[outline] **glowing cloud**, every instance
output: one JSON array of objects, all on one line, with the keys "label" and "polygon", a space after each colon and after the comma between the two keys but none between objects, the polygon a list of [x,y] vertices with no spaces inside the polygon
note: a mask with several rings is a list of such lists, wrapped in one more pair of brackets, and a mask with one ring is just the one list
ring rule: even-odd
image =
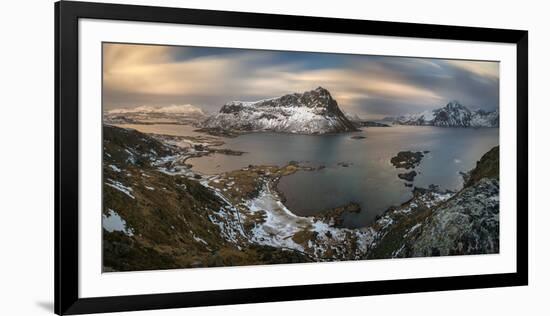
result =
[{"label": "glowing cloud", "polygon": [[496,62],[467,61],[463,60],[447,60],[446,63],[468,71],[474,74],[485,77],[493,79],[499,79],[499,64]]},{"label": "glowing cloud", "polygon": [[225,103],[232,100],[242,100],[247,101],[280,96],[287,93],[300,92],[323,86],[331,92],[342,108],[363,114],[398,114],[404,111],[413,112],[437,107],[452,99],[458,99],[467,105],[491,108],[498,105],[498,63],[455,60],[437,60],[413,58],[267,51],[121,44],[103,44],[103,85],[105,110],[136,107],[145,104],[156,104],[159,108],[176,104],[195,104],[208,111],[216,111]]}]

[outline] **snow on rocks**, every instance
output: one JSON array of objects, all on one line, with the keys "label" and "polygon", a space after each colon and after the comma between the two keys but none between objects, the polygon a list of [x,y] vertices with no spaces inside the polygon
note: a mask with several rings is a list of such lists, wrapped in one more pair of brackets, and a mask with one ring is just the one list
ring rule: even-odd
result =
[{"label": "snow on rocks", "polygon": [[239,219],[238,211],[229,207],[221,207],[217,212],[213,211],[207,216],[211,222],[219,227],[221,234],[224,239],[237,245],[241,243],[247,239]]},{"label": "snow on rocks", "polygon": [[212,211],[208,216],[209,220],[220,228],[220,231],[225,240],[234,243],[239,244],[248,239],[243,227],[242,224],[239,210],[217,189],[209,185],[209,181],[216,180],[217,176],[205,177],[199,183],[213,192],[225,205],[216,211]]},{"label": "snow on rocks", "polygon": [[468,254],[476,254],[499,253],[499,183],[497,179],[484,178],[475,184],[462,190],[444,204],[440,204],[434,208],[432,218],[422,226],[422,230],[415,240],[410,242],[410,255],[416,257],[433,255],[435,253],[439,255]]},{"label": "snow on rocks", "polygon": [[115,172],[121,172],[122,170],[115,165],[113,164],[109,165],[109,167]]},{"label": "snow on rocks", "polygon": [[[256,222],[249,235],[251,241],[260,244],[276,247],[293,249],[307,254],[318,260],[329,259],[358,259],[366,252],[369,245],[373,239],[371,230],[364,230],[337,228],[333,227],[327,223],[312,217],[301,217],[294,214],[281,202],[279,197],[266,185],[255,199],[244,202],[251,215],[259,213],[263,216],[263,221]],[[311,237],[299,243],[301,238],[296,238],[302,234]],[[356,247],[350,247],[350,243],[354,243]]]},{"label": "snow on rocks", "polygon": [[425,111],[421,113],[409,114],[398,117],[393,120],[395,124],[408,125],[428,126],[451,127],[499,127],[499,114],[498,110],[492,111],[477,110],[473,111],[456,101],[452,101],[443,107],[430,111]]},{"label": "snow on rocks", "polygon": [[107,179],[108,182],[104,183],[107,185],[125,194],[131,198],[134,199],[136,198],[132,195],[133,189],[122,184],[121,182],[110,179]]},{"label": "snow on rocks", "polygon": [[282,97],[251,102],[233,101],[226,104],[221,108],[220,112],[206,119],[202,124],[203,128],[243,131],[269,131],[290,133],[313,134],[353,131],[355,127],[342,112],[335,101],[327,90],[320,87],[314,90],[301,93],[288,94]]},{"label": "snow on rocks", "polygon": [[257,198],[248,201],[244,204],[252,214],[260,212],[264,217],[264,222],[254,227],[251,231],[250,240],[259,244],[295,249],[300,251],[304,250],[302,246],[294,242],[291,237],[296,233],[301,230],[311,226],[311,222],[304,218],[299,217],[291,213],[273,194],[267,187],[259,193]]},{"label": "snow on rocks", "polygon": [[136,163],[136,159],[135,155],[131,150],[127,149],[125,149],[125,151],[128,155],[127,162],[131,164],[135,164]]}]

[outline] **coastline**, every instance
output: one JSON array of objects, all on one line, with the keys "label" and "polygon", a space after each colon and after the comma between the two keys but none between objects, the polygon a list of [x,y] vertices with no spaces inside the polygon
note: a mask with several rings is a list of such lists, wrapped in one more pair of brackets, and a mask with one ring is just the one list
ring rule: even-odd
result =
[{"label": "coastline", "polygon": [[[136,242],[144,247],[153,247],[162,253],[167,253],[163,260],[177,260],[171,265],[184,267],[322,261],[371,259],[399,257],[414,250],[413,246],[405,246],[407,242],[403,236],[419,236],[423,221],[432,217],[445,202],[459,193],[453,192],[441,192],[436,187],[427,189],[413,188],[413,198],[386,210],[371,224],[358,228],[343,228],[341,220],[348,212],[360,212],[360,208],[351,201],[337,207],[320,211],[314,216],[298,216],[285,205],[286,199],[277,185],[282,178],[300,171],[314,172],[321,169],[294,162],[282,166],[268,165],[254,165],[213,175],[197,173],[186,161],[190,158],[207,156],[224,143],[214,138],[205,143],[204,138],[166,136],[145,134],[132,130],[105,126],[113,133],[121,133],[140,143],[131,149],[127,141],[120,143],[126,152],[118,159],[118,153],[111,150],[105,152],[111,162],[103,168],[107,172],[104,190],[109,190],[107,202],[104,206],[104,216],[117,215],[124,223],[124,230],[117,232],[104,232],[104,236],[108,236],[108,246],[122,238],[130,245]],[[157,225],[164,225],[183,221],[184,228],[171,224],[166,229],[177,236],[191,233],[191,242],[198,253],[192,256],[181,252],[190,247],[187,241],[160,241],[152,231],[146,235],[143,229],[149,225],[149,216],[161,216]],[[142,204],[142,199],[162,199],[174,217],[168,222],[163,214],[150,213],[148,202],[142,206],[142,213],[135,213],[118,202],[120,193],[128,202]],[[142,158],[150,161],[150,167],[139,167],[134,164]],[[254,254],[261,250],[267,257],[258,262]],[[212,263],[212,252],[216,252],[223,262]],[[185,206],[190,213],[181,218],[178,209]],[[113,265],[112,259],[108,269],[120,270],[129,268]],[[237,260],[235,251],[246,251],[246,259],[239,255]],[[142,170],[139,180],[130,170]],[[140,145],[144,140],[155,147],[145,147]],[[277,252],[277,260],[266,254]],[[233,154],[229,148],[219,154]],[[173,258],[168,253],[182,253]],[[189,216],[196,218],[190,223]],[[186,243],[183,248],[177,244]],[[149,230],[159,229],[151,226]]]}]

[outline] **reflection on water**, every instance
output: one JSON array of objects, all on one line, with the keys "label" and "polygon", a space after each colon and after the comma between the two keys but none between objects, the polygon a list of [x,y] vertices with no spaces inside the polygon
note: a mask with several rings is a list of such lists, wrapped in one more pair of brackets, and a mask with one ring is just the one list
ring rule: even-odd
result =
[{"label": "reflection on water", "polygon": [[[345,225],[349,227],[360,227],[372,222],[377,214],[381,213],[390,206],[402,203],[411,197],[411,188],[404,186],[404,182],[396,176],[405,169],[395,169],[388,160],[402,150],[429,151],[417,169],[418,174],[414,182],[414,186],[425,187],[434,183],[445,189],[456,190],[462,186],[462,178],[459,172],[471,170],[484,153],[498,144],[498,128],[474,129],[402,126],[396,126],[387,128],[367,128],[359,132],[333,135],[299,135],[268,133],[256,133],[243,135],[235,138],[223,138],[226,144],[220,147],[246,152],[243,156],[231,156],[219,154],[188,160],[196,171],[211,174],[242,168],[250,165],[284,165],[291,161],[297,161],[315,166],[326,166],[320,171],[303,171],[280,179],[279,188],[287,199],[286,205],[298,215],[311,215],[322,210],[346,204],[352,201],[360,203],[362,211],[358,214],[353,214],[346,217]],[[363,135],[365,139],[350,139],[354,135]],[[346,163],[347,167],[343,167],[338,163]]]}]

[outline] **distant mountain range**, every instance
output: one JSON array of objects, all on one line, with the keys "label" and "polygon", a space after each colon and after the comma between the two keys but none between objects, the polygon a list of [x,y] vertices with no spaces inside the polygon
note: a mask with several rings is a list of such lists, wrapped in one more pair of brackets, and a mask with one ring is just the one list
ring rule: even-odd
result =
[{"label": "distant mountain range", "polygon": [[[326,89],[319,87],[313,90],[301,93],[294,93],[275,98],[251,102],[237,101],[227,102],[216,114],[208,116],[198,107],[189,104],[158,107],[142,106],[132,108],[114,109],[104,112],[104,122],[108,124],[191,124],[208,129],[240,132],[270,131],[275,132],[305,134],[322,134],[354,131],[362,127],[387,127],[383,123],[361,119],[357,114],[345,113],[340,109],[337,102]],[[386,117],[382,121],[402,125],[452,127],[499,127],[499,111],[472,110],[456,101],[451,101],[444,106],[434,110],[394,117]]]},{"label": "distant mountain range", "polygon": [[360,117],[356,114],[349,113],[345,113],[345,115],[357,128],[366,127],[390,127],[390,125],[380,122],[370,120],[366,120]]},{"label": "distant mountain range", "polygon": [[395,117],[388,117],[383,120],[390,121],[395,124],[404,125],[429,126],[450,127],[499,127],[499,111],[491,111],[477,110],[473,111],[456,101],[452,101],[445,106],[441,108],[430,111],[425,111],[421,113],[411,114]]},{"label": "distant mountain range", "polygon": [[190,104],[185,104],[181,105],[172,105],[159,107],[151,106],[140,106],[133,108],[122,108],[109,110],[104,113],[104,122],[108,124],[188,124],[195,123],[199,120],[204,118],[205,114],[200,108]]},{"label": "distant mountain range", "polygon": [[221,129],[239,131],[267,131],[306,134],[319,134],[356,131],[356,127],[344,114],[338,106],[337,101],[333,99],[329,91],[321,87],[302,93],[288,94],[280,97],[252,102],[234,101],[225,104],[218,113],[207,118],[202,124],[203,128]]}]

